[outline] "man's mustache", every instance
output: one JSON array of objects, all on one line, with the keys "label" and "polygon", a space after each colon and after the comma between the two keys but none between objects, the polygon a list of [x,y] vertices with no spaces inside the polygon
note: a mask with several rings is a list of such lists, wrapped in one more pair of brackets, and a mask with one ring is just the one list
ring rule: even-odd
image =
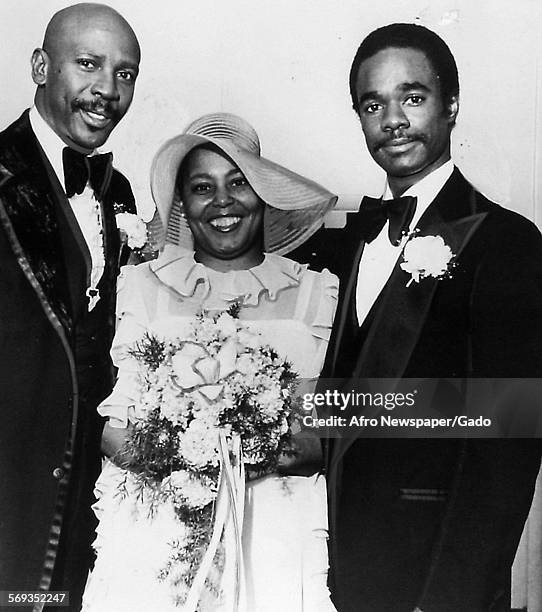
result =
[{"label": "man's mustache", "polygon": [[74,98],[71,103],[71,107],[72,111],[82,110],[88,112],[92,112],[101,114],[117,122],[120,118],[118,113],[114,105],[100,98],[90,100],[86,100],[78,98]]},{"label": "man's mustache", "polygon": [[393,143],[396,141],[400,141],[405,143],[417,141],[423,143],[427,143],[428,139],[425,134],[421,133],[409,133],[397,132],[391,134],[380,140],[373,146],[373,150],[376,151]]}]

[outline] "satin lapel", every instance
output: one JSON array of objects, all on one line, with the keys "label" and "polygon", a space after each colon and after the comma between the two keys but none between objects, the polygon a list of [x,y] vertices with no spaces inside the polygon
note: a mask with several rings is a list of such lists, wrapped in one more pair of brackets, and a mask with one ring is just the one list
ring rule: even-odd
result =
[{"label": "satin lapel", "polygon": [[344,259],[342,263],[341,268],[347,271],[339,275],[340,279],[340,287],[338,311],[335,321],[335,327],[331,345],[332,356],[326,375],[330,377],[334,376],[345,332],[348,326],[348,314],[350,304],[356,290],[358,268],[364,250],[365,242],[359,239],[358,214],[348,214],[346,227],[341,238],[341,255]]},{"label": "satin lapel", "polygon": [[109,185],[110,185],[113,172],[112,166],[110,166],[106,179],[107,187],[103,189],[106,195],[100,199],[101,215],[102,217],[104,249],[106,264],[111,270],[115,279],[119,271],[118,264],[120,245],[120,239],[115,217],[115,203],[114,199],[115,195],[111,190],[107,191]]},{"label": "satin lapel", "polygon": [[[118,273],[118,256],[120,240],[115,219],[115,204],[109,188],[113,177],[113,166],[109,163],[104,176],[104,181],[99,194],[95,193],[101,216],[103,245],[105,261],[105,268],[102,276],[98,284],[99,294],[104,294],[104,284],[111,285],[111,275],[114,280]],[[71,229],[73,238],[77,244],[80,253],[84,258],[84,277],[78,275],[76,279],[74,300],[80,312],[86,312],[88,301],[86,295],[86,288],[90,285],[92,262],[90,251],[71,206],[57,180],[65,204],[63,211]],[[73,273],[78,272],[77,266]]]},{"label": "satin lapel", "polygon": [[[440,283],[451,282],[446,278],[440,279],[429,277],[407,287],[410,275],[400,268],[400,257],[379,300],[371,327],[353,374],[354,377],[373,378],[398,378],[402,377],[421,332],[435,292]],[[461,254],[487,213],[476,213],[475,191],[456,170],[455,172],[420,220],[417,227],[419,236],[440,235],[451,249],[459,266]]]},{"label": "satin lapel", "polygon": [[[434,295],[439,283],[449,282],[447,278],[441,279],[430,277],[406,287],[410,278],[408,274],[401,269],[398,261],[389,280],[355,370],[354,377],[375,378],[398,378],[402,377],[421,332]],[[440,235],[451,249],[457,259],[486,214],[482,213],[447,224],[438,219],[420,230],[420,235]],[[382,338],[388,339],[392,346],[383,346]],[[396,325],[399,318],[401,325]]]},{"label": "satin lapel", "polygon": [[[400,258],[375,306],[374,318],[351,378],[402,378],[421,333],[431,305],[432,300],[439,283],[451,282],[449,279],[426,278],[407,287],[410,276],[400,268]],[[459,266],[462,252],[488,213],[476,213],[475,191],[456,169],[452,177],[418,222],[419,235],[440,235],[451,248]],[[333,461],[338,461],[355,439],[337,439]]]},{"label": "satin lapel", "polygon": [[342,294],[339,311],[337,318],[336,329],[332,349],[332,359],[330,363],[330,367],[329,376],[332,377],[336,371],[337,362],[339,358],[341,347],[343,343],[344,333],[348,326],[349,307],[354,295],[357,283],[357,273],[364,248],[366,242],[360,241],[352,259],[352,271],[346,282],[345,290]]},{"label": "satin lapel", "polygon": [[85,311],[87,306],[86,289],[89,283],[90,274],[92,263],[90,251],[71,205],[54,171],[46,159],[43,159],[54,194],[57,207],[59,228],[61,233],[63,245],[63,251],[66,262],[66,270],[69,284],[72,306],[75,319],[83,311]]},{"label": "satin lapel", "polygon": [[61,254],[61,240],[56,211],[56,197],[43,160],[41,150],[33,133],[26,112],[11,128],[4,156],[0,163],[0,194],[14,235],[21,246],[34,276],[41,287],[49,303],[66,329],[71,330],[73,326],[65,263]]}]

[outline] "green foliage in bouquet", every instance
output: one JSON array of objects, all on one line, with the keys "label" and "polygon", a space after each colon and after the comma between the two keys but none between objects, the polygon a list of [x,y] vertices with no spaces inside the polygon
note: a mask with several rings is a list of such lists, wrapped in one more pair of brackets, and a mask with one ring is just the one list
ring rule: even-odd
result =
[{"label": "green foliage in bouquet", "polygon": [[[136,489],[150,516],[163,504],[172,503],[179,521],[187,528],[183,541],[174,543],[172,555],[161,573],[162,580],[169,576],[181,603],[187,594],[209,543],[214,518],[213,510],[218,491],[221,468],[219,434],[227,443],[229,460],[234,465],[238,459],[234,455],[235,441],[240,440],[241,458],[248,472],[260,474],[275,471],[282,454],[294,455],[290,425],[292,419],[297,375],[289,363],[281,359],[250,325],[238,320],[240,305],[234,304],[229,310],[210,317],[202,313],[197,316],[190,332],[183,337],[166,340],[147,334],[129,352],[139,370],[133,428],[121,454],[131,458],[125,491]],[[217,586],[210,583],[207,587],[213,590]]]}]

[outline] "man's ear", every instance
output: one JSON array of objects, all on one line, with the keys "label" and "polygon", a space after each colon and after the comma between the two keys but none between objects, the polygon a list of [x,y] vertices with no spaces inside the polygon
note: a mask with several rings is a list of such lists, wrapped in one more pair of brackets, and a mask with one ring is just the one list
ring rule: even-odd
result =
[{"label": "man's ear", "polygon": [[451,96],[446,108],[446,113],[449,120],[450,125],[455,125],[455,124],[459,110],[459,95],[455,95]]},{"label": "man's ear", "polygon": [[34,83],[39,86],[45,84],[47,79],[47,74],[49,66],[49,57],[47,53],[44,49],[38,48],[34,50],[31,59],[31,72]]}]

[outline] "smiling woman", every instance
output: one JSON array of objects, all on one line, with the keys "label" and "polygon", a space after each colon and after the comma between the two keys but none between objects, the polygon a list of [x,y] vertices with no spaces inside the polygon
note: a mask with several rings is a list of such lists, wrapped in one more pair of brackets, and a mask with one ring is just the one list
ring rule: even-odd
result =
[{"label": "smiling woman", "polygon": [[[146,337],[179,344],[192,356],[174,376],[171,404],[173,419],[184,419],[197,452],[210,447],[214,457],[220,435],[230,445],[239,443],[242,458],[250,467],[258,432],[246,414],[246,393],[257,393],[256,411],[269,419],[285,391],[274,394],[267,389],[271,370],[262,362],[247,370],[243,364],[250,352],[241,341],[228,342],[228,328],[239,326],[240,334],[269,352],[273,363],[293,369],[300,378],[315,379],[321,371],[336,305],[337,278],[326,271],[318,273],[280,255],[291,252],[321,226],[325,214],[337,199],[321,186],[261,156],[257,132],[239,116],[218,112],[195,120],[183,133],[167,141],[156,154],[150,176],[153,197],[169,239],[158,259],[125,270],[117,300],[119,322],[112,350],[119,374],[114,391],[98,409],[107,418],[102,447],[111,458],[99,479],[97,559],[85,593],[83,611],[175,612],[179,601],[185,610],[257,610],[261,612],[335,612],[327,591],[327,526],[325,481],[317,472],[321,458],[319,440],[296,440],[295,458],[275,452],[273,467],[244,484],[243,460],[237,463],[232,446],[220,461],[222,473],[230,473],[230,452],[243,485],[230,482],[226,521],[219,523],[224,498],[220,496],[212,510],[214,524],[201,532],[193,557],[172,556],[171,541],[186,542],[192,516],[181,510],[183,489],[177,498],[162,498],[152,519],[145,504],[147,495],[127,487],[119,497],[119,482],[132,483],[133,474],[148,465],[144,457],[135,458],[129,442],[145,428],[141,390],[134,375],[134,353]],[[179,385],[183,379],[221,382],[219,394],[197,395],[193,417],[181,415],[183,400]],[[218,416],[225,407],[245,424],[246,432],[238,437]],[[168,401],[154,377],[145,397],[162,397],[154,407],[164,416]],[[242,375],[243,393],[232,399],[227,390],[234,375]],[[181,482],[198,467],[187,461],[173,474]],[[216,531],[223,549],[216,559],[209,539]],[[216,490],[207,484],[199,495],[209,505]],[[206,333],[213,322],[221,321],[221,334],[215,338]],[[206,330],[198,347],[190,331],[197,328]],[[163,493],[169,485],[164,479],[154,484]],[[232,520],[237,532],[235,544],[231,539]],[[290,420],[280,426],[286,435]]]},{"label": "smiling woman", "polygon": [[[183,133],[167,141],[156,154],[151,171],[151,190],[161,219],[170,234],[168,241],[196,251],[196,260],[200,261],[221,245],[221,253],[215,252],[210,267],[219,270],[247,269],[261,261],[264,251],[282,254],[288,253],[304,242],[322,225],[324,215],[336,203],[336,198],[316,183],[261,156],[259,138],[253,127],[239,117],[228,113],[216,113],[203,116],[189,125]],[[244,255],[244,259],[235,260]]]},{"label": "smiling woman", "polygon": [[238,167],[215,145],[197,147],[189,153],[180,167],[178,185],[184,212],[194,239],[196,260],[216,270],[238,269],[249,268],[262,262],[263,258],[263,226],[264,204],[254,191]]}]

